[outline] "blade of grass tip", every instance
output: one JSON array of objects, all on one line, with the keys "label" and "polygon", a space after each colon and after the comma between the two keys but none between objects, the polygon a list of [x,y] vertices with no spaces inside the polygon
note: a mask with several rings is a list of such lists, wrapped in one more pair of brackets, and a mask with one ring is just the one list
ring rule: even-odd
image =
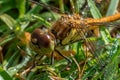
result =
[{"label": "blade of grass tip", "polygon": [[15,29],[13,28],[16,22],[12,17],[7,14],[2,14],[1,16],[0,14],[0,18],[11,30]]},{"label": "blade of grass tip", "polygon": [[41,21],[42,23],[46,25],[46,27],[50,28],[51,27],[51,23],[50,23],[46,20],[45,20],[42,18],[38,16],[34,15],[32,15],[32,17],[37,19]]},{"label": "blade of grass tip", "polygon": [[106,16],[109,16],[115,13],[116,10],[119,3],[119,0],[111,0],[110,3],[110,4],[108,8]]}]

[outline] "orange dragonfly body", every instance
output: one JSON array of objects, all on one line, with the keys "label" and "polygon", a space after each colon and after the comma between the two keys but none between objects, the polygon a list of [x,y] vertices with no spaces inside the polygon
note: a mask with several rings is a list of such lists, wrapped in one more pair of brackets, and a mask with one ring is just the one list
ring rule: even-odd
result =
[{"label": "orange dragonfly body", "polygon": [[[106,23],[112,22],[117,20],[120,19],[120,13],[110,16],[99,19],[88,18],[86,19],[81,19],[81,17],[80,16],[75,14],[76,15],[70,15],[72,16],[66,15],[63,16],[55,22],[52,27],[51,30],[44,29],[41,30],[40,28],[35,29],[32,34],[31,38],[32,44],[31,42],[33,50],[38,53],[43,54],[40,56],[44,56],[45,54],[50,56],[51,54],[48,53],[52,53],[52,52],[57,50],[58,47],[68,45],[72,43],[76,42],[80,40],[84,40],[85,44],[86,42],[85,46],[90,47],[89,52],[93,54],[96,54],[96,47],[95,49],[96,44],[91,42],[90,40],[86,38],[86,33],[97,28],[101,25],[104,25]],[[64,52],[60,54],[68,56],[70,56],[70,53],[75,54],[74,52]],[[57,57],[55,53],[55,55],[57,59],[58,58],[58,54]],[[43,31],[45,30],[45,32]],[[41,42],[43,43],[40,43]]]},{"label": "orange dragonfly body", "polygon": [[35,50],[37,52],[41,52],[39,53],[44,54],[42,56],[47,53],[52,53],[53,51],[57,51],[59,53],[57,50],[58,47],[68,45],[75,42],[82,40],[87,44],[85,45],[90,47],[90,53],[94,54],[96,50],[95,45],[95,43],[91,43],[91,41],[90,40],[86,38],[87,34],[87,33],[92,32],[90,31],[100,27],[101,26],[110,22],[116,21],[120,19],[120,13],[116,13],[118,14],[115,14],[111,16],[100,18],[101,19],[87,18],[85,19],[80,16],[79,14],[67,15],[62,15],[61,18],[56,21],[52,26],[50,30],[47,29],[42,27],[43,28],[39,28],[35,29],[31,35],[31,41],[30,43],[34,51]]}]

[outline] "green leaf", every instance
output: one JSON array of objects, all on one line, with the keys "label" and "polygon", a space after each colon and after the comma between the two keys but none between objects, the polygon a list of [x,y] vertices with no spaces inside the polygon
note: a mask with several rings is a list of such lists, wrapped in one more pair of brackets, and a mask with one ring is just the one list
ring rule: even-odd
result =
[{"label": "green leaf", "polygon": [[45,20],[41,17],[34,15],[32,15],[33,17],[39,20],[49,28],[50,26],[51,28],[51,24],[47,21]]},{"label": "green leaf", "polygon": [[1,80],[2,77],[2,80],[12,80],[12,79],[7,72],[0,67],[0,80]]},{"label": "green leaf", "polygon": [[14,35],[8,35],[3,39],[5,40],[0,41],[0,46],[3,45],[14,38],[16,36]]},{"label": "green leaf", "polygon": [[2,14],[1,16],[0,14],[0,18],[12,31],[14,28],[14,26],[16,22],[12,17],[7,14]]},{"label": "green leaf", "polygon": [[95,3],[91,0],[87,0],[88,2],[88,6],[90,7],[90,11],[94,19],[95,18],[101,18],[102,17],[99,11],[95,5]]},{"label": "green leaf", "polygon": [[15,2],[14,0],[0,0],[0,6],[1,4],[0,10],[0,14],[2,14],[9,11],[10,10],[14,8],[15,8],[15,4],[14,6]]},{"label": "green leaf", "polygon": [[116,10],[119,3],[119,0],[111,0],[110,3],[110,4],[108,8],[106,16],[109,16],[115,13]]},{"label": "green leaf", "polygon": [[26,6],[25,8],[26,2],[26,0],[16,0],[16,5],[19,11],[19,16],[20,18],[24,16],[26,11]]},{"label": "green leaf", "polygon": [[12,76],[14,75],[22,68],[27,65],[28,62],[30,61],[31,57],[27,55],[22,61],[21,63],[13,67],[11,67],[6,71],[11,74],[8,74]]}]

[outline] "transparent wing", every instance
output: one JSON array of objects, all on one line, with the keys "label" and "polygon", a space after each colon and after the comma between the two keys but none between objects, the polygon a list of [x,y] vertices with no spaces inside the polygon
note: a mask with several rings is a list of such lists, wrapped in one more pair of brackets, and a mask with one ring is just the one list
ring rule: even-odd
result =
[{"label": "transparent wing", "polygon": [[[74,41],[72,42],[79,40],[83,40],[84,44],[89,50],[89,51],[95,58],[100,65],[102,67],[103,67],[112,60],[110,58],[110,55],[107,54],[113,54],[110,49],[114,48],[112,47],[115,46],[114,43],[110,43],[106,45],[105,43],[104,45],[104,42],[101,38],[101,42],[100,40],[101,36],[97,37],[96,37],[95,32],[94,34],[92,30],[95,28],[96,28],[100,27],[96,25],[98,25],[104,26],[102,25],[111,26],[117,26],[120,24],[117,22],[108,22],[110,23],[105,22],[105,23],[100,20],[100,24],[99,22],[94,23],[93,27],[94,28],[89,28],[93,26],[91,25],[87,25],[84,23],[88,23],[84,21],[83,23],[80,23],[80,25],[75,26],[77,27],[73,27],[76,29],[76,33],[75,34],[80,37],[76,39],[76,36],[72,38],[70,42]],[[91,34],[93,35],[91,36],[97,38],[93,40],[89,38],[88,37],[89,34]],[[98,27],[94,27],[95,25]]]}]

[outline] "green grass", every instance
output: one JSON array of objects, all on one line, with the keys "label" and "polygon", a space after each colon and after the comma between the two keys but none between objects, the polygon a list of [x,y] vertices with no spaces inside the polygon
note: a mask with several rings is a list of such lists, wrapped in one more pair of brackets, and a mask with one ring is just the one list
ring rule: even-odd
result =
[{"label": "green grass", "polygon": [[[20,80],[20,78],[22,78],[26,80],[50,80],[50,78],[52,78],[56,77],[57,79],[64,80],[73,80],[77,79],[86,80],[118,80],[120,79],[119,66],[120,62],[119,58],[120,52],[120,40],[117,38],[112,38],[108,29],[104,26],[100,27],[100,31],[101,35],[99,38],[92,37],[91,40],[98,42],[98,45],[105,47],[100,49],[102,50],[96,50],[99,51],[93,55],[97,54],[98,55],[93,58],[89,57],[86,57],[85,52],[83,49],[82,45],[82,41],[72,44],[69,45],[69,46],[77,53],[69,58],[73,61],[72,62],[70,66],[70,70],[66,70],[65,67],[67,64],[67,60],[63,59],[58,61],[56,59],[53,65],[44,65],[36,66],[28,73],[23,74],[25,75],[20,74],[22,73],[28,68],[32,66],[33,66],[32,61],[34,61],[34,51],[32,50],[31,49],[27,43],[23,43],[22,38],[24,41],[24,33],[28,32],[31,33],[36,28],[40,27],[41,25],[45,25],[48,29],[51,28],[52,24],[59,18],[61,13],[65,13],[71,13],[69,14],[76,13],[80,13],[84,12],[83,16],[87,17],[100,18],[104,15],[105,17],[105,14],[100,14],[101,10],[102,12],[101,7],[96,7],[97,5],[92,1],[94,0],[87,0],[87,5],[88,3],[89,8],[82,9],[82,6],[84,6],[85,1],[81,0],[76,0],[76,4],[73,0],[68,0],[72,6],[73,7],[75,7],[75,9],[70,8],[69,3],[64,3],[63,1],[65,0],[56,0],[52,5],[57,6],[55,5],[60,6],[59,11],[60,9],[60,14],[55,12],[50,9],[47,10],[41,6],[33,4],[27,0],[1,0],[0,3],[0,46],[3,50],[0,50],[0,80]],[[106,13],[107,17],[109,15],[113,15],[116,10],[118,4],[118,0],[114,1],[115,0],[111,0],[111,2],[108,6],[108,8]],[[50,0],[41,0],[45,3],[51,5]],[[44,62],[48,63],[51,61],[47,58]],[[47,19],[49,18],[53,19],[50,23]],[[66,47],[65,45],[66,50],[68,46]],[[104,6],[102,9],[104,10]],[[86,65],[82,65],[86,63]],[[115,5],[117,6],[112,6]],[[102,46],[105,45],[107,46]]]}]

